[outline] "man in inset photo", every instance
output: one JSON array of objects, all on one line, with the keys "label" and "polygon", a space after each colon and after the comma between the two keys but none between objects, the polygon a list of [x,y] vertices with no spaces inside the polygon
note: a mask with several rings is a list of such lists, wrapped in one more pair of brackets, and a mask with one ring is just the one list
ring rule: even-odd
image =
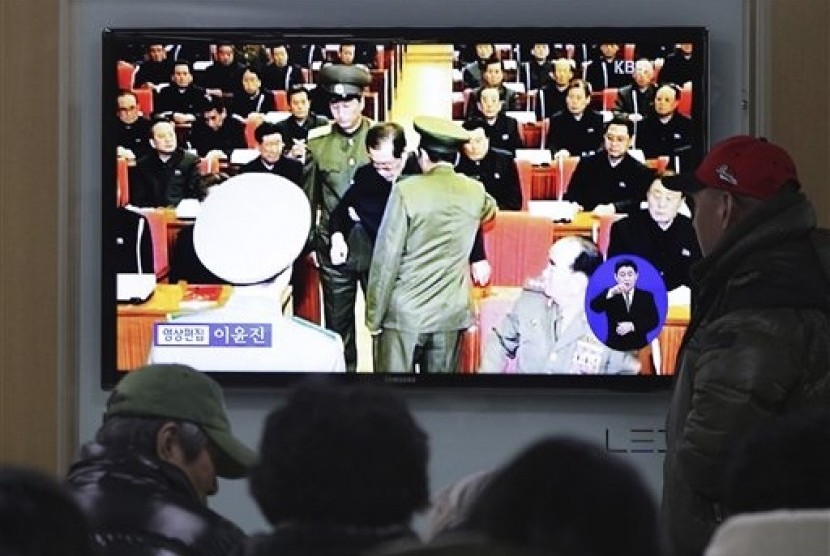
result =
[{"label": "man in inset photo", "polygon": [[660,319],[653,293],[636,287],[640,272],[637,263],[631,258],[621,258],[614,265],[614,279],[616,284],[603,290],[590,301],[590,308],[594,311],[605,314],[607,322],[607,335],[603,342],[614,350],[630,350],[639,349],[648,344],[648,334],[658,326]]}]

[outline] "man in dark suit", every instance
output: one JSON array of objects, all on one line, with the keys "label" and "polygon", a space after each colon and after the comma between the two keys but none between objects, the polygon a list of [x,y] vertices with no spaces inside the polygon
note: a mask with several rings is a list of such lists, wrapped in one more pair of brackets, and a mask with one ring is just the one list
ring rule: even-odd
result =
[{"label": "man in dark suit", "polygon": [[640,59],[635,62],[634,71],[632,75],[632,83],[619,89],[617,99],[613,109],[615,117],[624,117],[636,122],[654,116],[654,101],[657,88],[654,82],[654,66],[650,60]]},{"label": "man in dark suit", "polygon": [[286,154],[292,158],[304,161],[306,153],[306,140],[311,129],[328,125],[328,119],[311,111],[309,92],[305,87],[298,87],[287,91],[287,98],[291,116],[276,124],[285,144]]},{"label": "man in dark suit", "polygon": [[637,264],[631,259],[626,258],[618,261],[615,265],[615,285],[605,289],[592,299],[590,306],[593,311],[605,313],[607,321],[607,336],[604,343],[613,349],[622,351],[639,349],[648,344],[647,334],[659,325],[659,317],[653,294],[645,290],[637,289],[638,269]]},{"label": "man in dark suit", "polygon": [[277,174],[301,186],[303,166],[299,161],[283,156],[283,140],[278,127],[274,124],[265,121],[257,127],[254,133],[260,156],[240,168],[240,173],[256,172]]},{"label": "man in dark suit", "polygon": [[502,110],[517,110],[517,94],[513,89],[507,88],[504,84],[504,68],[502,60],[494,56],[487,60],[482,75],[482,82],[481,86],[471,91],[467,103],[467,107],[465,119],[482,116],[481,106],[480,104],[482,91],[488,88],[495,88],[499,93],[499,98],[502,102]]},{"label": "man in dark suit", "polygon": [[546,143],[547,147],[551,152],[552,156],[576,156],[585,157],[596,153],[603,144],[603,117],[597,112],[589,108],[591,93],[591,86],[585,81],[576,78],[567,86],[566,101],[567,110],[554,114],[551,118]]},{"label": "man in dark suit", "polygon": [[303,84],[305,81],[300,65],[289,63],[289,53],[285,44],[277,44],[271,48],[271,55],[272,61],[262,69],[262,83],[264,88],[270,90],[289,90],[297,85]]}]

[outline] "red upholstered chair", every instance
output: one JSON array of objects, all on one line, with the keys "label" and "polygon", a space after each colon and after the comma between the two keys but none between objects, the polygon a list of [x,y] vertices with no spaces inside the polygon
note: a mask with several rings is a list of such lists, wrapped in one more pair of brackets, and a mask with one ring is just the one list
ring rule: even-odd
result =
[{"label": "red upholstered chair", "polygon": [[553,222],[545,217],[532,215],[527,212],[517,211],[500,211],[494,220],[483,226],[485,247],[492,269],[490,286],[521,286],[527,278],[538,275],[548,263],[548,249],[552,243],[554,227]]},{"label": "red upholstered chair", "polygon": [[691,82],[687,82],[681,89],[679,103],[677,108],[677,112],[687,117],[691,117],[693,97],[693,90]]},{"label": "red upholstered chair", "polygon": [[290,109],[287,99],[287,92],[284,90],[274,90],[273,93],[275,101],[275,106],[277,111],[289,111]]},{"label": "red upholstered chair", "polygon": [[257,144],[254,133],[259,123],[255,120],[247,120],[245,123],[245,130],[244,130],[247,147],[251,149],[257,148]]},{"label": "red upholstered chair", "polygon": [[610,240],[610,233],[613,223],[619,219],[619,215],[614,214],[612,215],[607,215],[595,216],[593,228],[593,239],[604,258],[606,258]]},{"label": "red upholstered chair", "polygon": [[624,60],[629,61],[634,61],[635,58],[636,44],[631,43],[627,43],[623,45],[623,56]]},{"label": "red upholstered chair", "polygon": [[145,117],[149,117],[153,114],[154,103],[153,90],[148,88],[149,89],[133,89],[132,92],[136,95],[140,111]]},{"label": "red upholstered chair", "polygon": [[655,158],[650,159],[646,159],[645,164],[646,166],[654,171],[655,175],[659,176],[663,174],[666,170],[670,161],[670,157],[666,155],[662,155]]},{"label": "red upholstered chair", "polygon": [[556,169],[555,183],[556,191],[556,199],[562,199],[567,191],[573,174],[580,160],[579,156],[572,156],[568,157],[555,159],[553,164]]},{"label": "red upholstered chair", "polygon": [[167,237],[167,218],[162,211],[149,211],[144,213],[150,225],[151,236],[153,245],[154,268],[157,279],[160,281],[168,276],[169,272],[168,246]]},{"label": "red upholstered chair", "polygon": [[522,202],[521,211],[528,211],[528,202],[532,197],[532,163],[527,160],[515,160],[522,194]]},{"label": "red upholstered chair", "polygon": [[124,61],[117,61],[117,81],[119,89],[130,90],[133,88],[135,74],[137,69],[134,65]]},{"label": "red upholstered chair", "polygon": [[128,160],[120,156],[117,160],[117,164],[116,168],[117,172],[116,179],[117,188],[116,197],[116,206],[121,207],[129,204],[129,181]]}]

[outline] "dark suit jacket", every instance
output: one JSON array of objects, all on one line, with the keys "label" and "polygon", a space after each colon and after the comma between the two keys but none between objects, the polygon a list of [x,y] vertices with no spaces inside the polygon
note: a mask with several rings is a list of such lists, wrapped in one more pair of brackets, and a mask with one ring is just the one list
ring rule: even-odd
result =
[{"label": "dark suit jacket", "polygon": [[[648,291],[636,288],[634,290],[630,309],[626,307],[624,297],[620,295],[615,295],[609,299],[605,297],[610,288],[606,288],[590,302],[591,310],[605,313],[608,327],[605,343],[613,349],[623,351],[640,349],[648,343],[647,334],[659,324],[659,317],[653,294]],[[634,331],[624,335],[618,335],[616,331],[617,324],[626,321],[634,322]]]}]

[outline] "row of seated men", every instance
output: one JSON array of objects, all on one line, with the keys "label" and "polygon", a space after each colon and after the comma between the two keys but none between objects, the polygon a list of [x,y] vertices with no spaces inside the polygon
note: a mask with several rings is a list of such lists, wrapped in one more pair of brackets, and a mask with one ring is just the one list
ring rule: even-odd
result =
[{"label": "row of seated men", "polygon": [[501,45],[509,48],[501,48],[489,43],[481,43],[460,50],[456,65],[461,74],[464,87],[473,88],[481,85],[485,62],[493,57],[513,60],[515,64],[511,80],[525,84],[527,90],[538,89],[549,83],[553,64],[560,59],[571,60],[580,77],[587,80],[596,92],[608,88],[618,88],[629,84],[636,60],[647,59],[653,62],[662,76],[661,81],[682,84],[692,81],[700,74],[702,68],[694,54],[694,43],[681,43],[669,45],[649,44],[631,44],[605,43],[596,45],[582,44],[536,43],[529,45]]},{"label": "row of seated men", "polygon": [[285,90],[295,84],[308,82],[313,70],[325,63],[359,64],[370,69],[378,65],[376,45],[354,44],[338,44],[336,50],[314,44],[282,43],[239,45],[226,43],[192,45],[168,44],[126,45],[118,55],[119,59],[135,67],[132,87],[157,87],[168,82],[175,61],[184,60],[207,67],[197,75],[196,84],[207,89],[220,89],[226,92],[232,92],[239,86],[236,77],[246,66],[261,71],[266,89]]},{"label": "row of seated men", "polygon": [[[145,89],[151,92],[153,112],[159,115],[173,115],[178,123],[186,122],[203,97],[223,97],[232,113],[242,118],[253,112],[265,113],[277,109],[272,91],[286,91],[299,85],[310,84],[322,62],[346,65],[356,65],[368,69],[383,63],[381,54],[357,49],[354,44],[339,44],[337,52],[318,62],[314,56],[315,51],[326,57],[326,51],[313,45],[294,45],[292,49],[302,56],[310,55],[314,70],[291,61],[291,45],[280,43],[267,47],[257,44],[253,54],[243,49],[241,54],[232,44],[216,44],[212,62],[205,68],[185,57],[168,59],[167,48],[161,44],[148,45],[146,57],[133,73],[119,77],[119,87],[123,89]],[[318,93],[311,84],[309,92],[315,111],[328,116],[328,105],[324,98],[317,98]],[[132,67],[129,63],[125,69],[129,73]]]},{"label": "row of seated men", "polygon": [[[594,109],[594,89],[589,80],[575,78],[576,64],[572,59],[559,58],[547,67],[547,81],[525,98],[533,98],[536,122],[546,121],[548,130],[543,144],[554,154],[584,156],[595,152],[601,145],[602,124],[609,117],[622,117],[631,120],[635,127],[636,145],[648,159],[668,155],[674,169],[693,168],[699,157],[699,150],[695,144],[692,119],[681,112],[681,101],[685,95],[691,95],[691,84],[685,85],[686,90],[675,82],[656,82],[654,62],[647,59],[637,60],[625,86],[606,89],[607,94],[600,95],[599,110]],[[520,110],[519,94],[505,82],[504,61],[494,55],[480,63],[480,85],[465,91],[464,118],[485,117],[500,137],[500,147],[513,151],[517,148],[537,146],[520,144],[518,120],[503,112]]]},{"label": "row of seated men", "polygon": [[[583,160],[574,175],[573,186],[566,197],[588,210],[632,213],[632,218],[620,227],[619,241],[611,241],[624,253],[640,252],[660,268],[669,288],[685,283],[689,266],[699,254],[688,217],[677,217],[682,196],[664,190],[659,184],[653,185],[653,173],[626,153],[630,139],[630,121],[621,120],[609,123],[605,136],[605,150]],[[151,127],[153,152],[138,160],[130,181],[130,200],[137,206],[160,206],[175,205],[183,198],[204,196],[197,169],[198,158],[177,147],[175,130],[170,122],[158,121]],[[514,163],[510,155],[491,148],[487,129],[482,120],[471,120],[463,124],[472,134],[456,170],[481,180],[502,209],[517,210],[522,206],[522,196]],[[282,136],[276,124],[263,123],[254,131],[261,153],[257,159],[242,167],[241,172],[259,171],[278,173],[301,186],[302,164],[293,158],[292,149],[285,150]],[[186,240],[180,239],[172,255],[170,280],[182,279],[198,283],[217,281],[199,262]],[[348,236],[351,222],[345,205],[352,203],[360,190],[371,196],[389,190],[389,184],[374,191],[380,178],[365,185],[357,177],[368,173],[356,172],[354,185],[342,198],[342,210],[336,210],[329,216],[330,233],[339,232]],[[380,198],[371,228],[377,231],[384,213]],[[606,167],[611,174],[601,184],[593,168]],[[478,251],[471,254],[472,263],[487,261],[479,241]],[[638,208],[649,197],[649,216]],[[411,166],[404,165],[404,172],[414,172]]]}]

